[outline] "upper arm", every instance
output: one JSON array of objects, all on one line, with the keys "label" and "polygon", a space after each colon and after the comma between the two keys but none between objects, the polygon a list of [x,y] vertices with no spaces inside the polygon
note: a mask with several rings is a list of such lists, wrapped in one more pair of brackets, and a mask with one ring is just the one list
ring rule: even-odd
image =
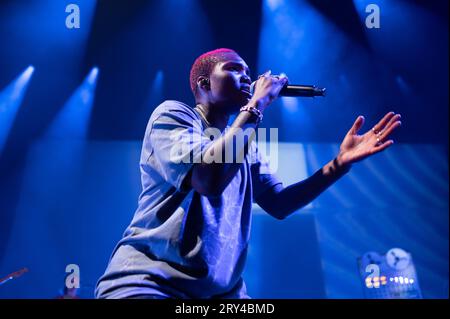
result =
[{"label": "upper arm", "polygon": [[283,212],[282,202],[279,200],[281,191],[283,190],[283,186],[280,182],[280,184],[276,184],[271,187],[267,188],[262,192],[255,198],[255,202],[265,211],[272,216],[278,219],[282,219],[284,215]]},{"label": "upper arm", "polygon": [[188,190],[191,186],[192,167],[199,157],[207,142],[202,136],[202,128],[195,115],[191,113],[189,109],[183,109],[173,108],[160,110],[152,115],[144,140],[142,164],[143,165],[155,171],[167,182],[171,184],[176,188],[182,191]]}]

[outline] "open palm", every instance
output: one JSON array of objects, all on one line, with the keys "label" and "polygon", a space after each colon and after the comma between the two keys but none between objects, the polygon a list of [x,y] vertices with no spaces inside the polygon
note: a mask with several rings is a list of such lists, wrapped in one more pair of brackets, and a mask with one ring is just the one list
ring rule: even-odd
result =
[{"label": "open palm", "polygon": [[393,144],[393,140],[388,138],[395,129],[401,125],[400,119],[402,115],[389,112],[370,130],[362,135],[357,135],[363,125],[365,120],[363,116],[359,116],[354,123],[351,129],[349,130],[340,146],[340,152],[339,156],[342,164],[351,164],[360,161],[365,158],[384,150]]}]

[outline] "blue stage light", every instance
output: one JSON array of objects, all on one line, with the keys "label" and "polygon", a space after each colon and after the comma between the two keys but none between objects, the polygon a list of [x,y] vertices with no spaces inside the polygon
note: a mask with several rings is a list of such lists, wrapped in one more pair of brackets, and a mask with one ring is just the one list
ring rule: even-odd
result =
[{"label": "blue stage light", "polygon": [[83,82],[65,104],[56,117],[45,135],[49,138],[76,139],[83,139],[86,137],[89,121],[91,111],[94,100],[96,85],[99,71],[98,67],[94,67],[87,76]]},{"label": "blue stage light", "polygon": [[32,75],[34,71],[34,66],[30,66],[15,79],[10,85],[0,92],[0,154],[6,142],[15,118],[18,110],[21,104]]}]

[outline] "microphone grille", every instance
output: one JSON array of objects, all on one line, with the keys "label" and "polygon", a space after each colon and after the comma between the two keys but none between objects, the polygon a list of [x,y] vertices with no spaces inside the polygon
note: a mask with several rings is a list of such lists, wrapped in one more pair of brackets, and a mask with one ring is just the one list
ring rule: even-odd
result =
[{"label": "microphone grille", "polygon": [[255,88],[256,81],[253,81],[250,86],[250,92],[253,96],[254,92],[254,86]]}]

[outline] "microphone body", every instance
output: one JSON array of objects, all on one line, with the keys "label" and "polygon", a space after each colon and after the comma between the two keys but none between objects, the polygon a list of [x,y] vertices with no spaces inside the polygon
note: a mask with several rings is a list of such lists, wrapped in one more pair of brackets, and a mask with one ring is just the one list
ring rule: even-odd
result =
[{"label": "microphone body", "polygon": [[[296,97],[306,97],[325,96],[325,94],[326,88],[322,88],[311,85],[304,85],[286,84],[282,89],[279,94],[279,96]],[[254,92],[254,87],[256,82],[253,82],[250,87],[250,91],[252,95]]]},{"label": "microphone body", "polygon": [[283,87],[279,94],[280,96],[299,97],[306,97],[325,96],[325,93],[326,89],[310,85],[290,85],[288,84]]}]

